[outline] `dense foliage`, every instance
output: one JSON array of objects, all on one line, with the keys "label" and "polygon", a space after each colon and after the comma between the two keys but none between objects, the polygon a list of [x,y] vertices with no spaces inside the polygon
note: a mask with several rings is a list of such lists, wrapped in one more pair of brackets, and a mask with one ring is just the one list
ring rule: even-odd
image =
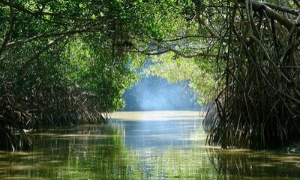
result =
[{"label": "dense foliage", "polygon": [[[40,127],[58,125],[69,125],[83,123],[90,123],[105,122],[103,113],[114,111],[123,106],[121,97],[124,90],[135,79],[129,72],[126,66],[128,55],[125,49],[129,49],[128,32],[137,29],[143,31],[144,27],[136,27],[136,8],[141,8],[138,2],[123,3],[119,1],[96,1],[83,3],[82,1],[22,1],[8,1],[2,0],[0,10],[1,27],[0,32],[0,39],[1,45],[0,49],[1,61],[0,68],[1,76],[0,87],[1,95],[0,99],[1,139],[1,148],[12,149],[24,147],[29,147],[30,142],[25,135],[24,130]],[[15,134],[19,133],[20,137]]]}]

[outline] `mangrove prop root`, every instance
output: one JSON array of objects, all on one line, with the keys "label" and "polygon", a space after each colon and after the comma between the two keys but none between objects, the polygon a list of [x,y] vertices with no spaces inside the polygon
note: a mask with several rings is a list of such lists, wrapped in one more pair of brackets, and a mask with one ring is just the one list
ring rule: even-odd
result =
[{"label": "mangrove prop root", "polygon": [[[211,121],[211,127],[207,142],[209,144],[219,144],[224,148],[228,148],[232,147],[257,149],[274,148],[285,146],[294,141],[299,140],[300,134],[300,73],[299,69],[300,59],[299,47],[300,41],[296,25],[292,28],[288,29],[270,17],[265,13],[263,9],[259,12],[254,12],[248,3],[245,11],[236,11],[231,13],[228,19],[229,28],[225,36],[231,38],[223,38],[225,43],[227,44],[228,52],[225,59],[227,65],[225,69],[224,78],[226,80],[224,88],[216,99],[210,112],[205,121]],[[240,23],[244,23],[243,27]]]}]

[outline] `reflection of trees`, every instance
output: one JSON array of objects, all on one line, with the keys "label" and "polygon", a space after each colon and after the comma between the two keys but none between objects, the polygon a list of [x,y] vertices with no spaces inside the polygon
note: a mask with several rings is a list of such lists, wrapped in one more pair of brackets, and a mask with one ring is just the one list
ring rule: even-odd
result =
[{"label": "reflection of trees", "polygon": [[[40,162],[35,161],[34,163],[40,163],[42,167],[29,173],[31,177],[40,177],[70,179],[143,179],[143,174],[138,171],[138,166],[137,159],[129,151],[125,149],[123,136],[121,130],[112,126],[102,125],[104,126],[80,126],[73,129],[56,129],[47,131],[43,130],[43,135],[32,136],[33,140],[36,144],[37,151],[41,150],[45,155]],[[55,164],[49,162],[60,162]]]},{"label": "reflection of trees", "polygon": [[[80,174],[83,178],[82,174],[87,179],[91,178],[102,179],[142,179],[144,174],[137,172],[137,162],[133,155],[128,152],[125,148],[122,136],[118,136],[121,134],[118,131],[117,135],[107,141],[106,140],[106,144],[100,145],[96,145],[88,146],[86,151],[82,153],[71,153],[67,161],[67,165],[68,171],[75,171],[77,175]],[[77,177],[70,175],[70,179]],[[91,142],[88,144],[92,144],[95,142]],[[95,139],[91,141],[96,141]]]},{"label": "reflection of trees", "polygon": [[196,146],[191,149],[171,149],[167,150],[162,154],[151,154],[145,157],[148,166],[144,169],[149,169],[147,175],[153,179],[196,179],[203,180],[201,179],[210,180],[214,180],[217,174],[215,170],[212,166],[203,148]]},{"label": "reflection of trees", "polygon": [[252,179],[289,179],[293,179],[300,176],[300,170],[298,165],[297,167],[297,161],[299,161],[299,156],[288,155],[273,152],[269,152],[241,150],[226,150],[220,149],[208,148],[207,151],[208,156],[218,173],[218,179],[222,180],[243,179],[247,178]]}]

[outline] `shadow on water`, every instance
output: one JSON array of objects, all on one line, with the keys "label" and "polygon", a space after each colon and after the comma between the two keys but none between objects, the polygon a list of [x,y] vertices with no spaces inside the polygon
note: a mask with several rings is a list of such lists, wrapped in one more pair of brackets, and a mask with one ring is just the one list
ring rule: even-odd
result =
[{"label": "shadow on water", "polygon": [[284,179],[289,180],[296,179],[300,179],[300,158],[299,154],[294,154],[276,151],[269,152],[265,151],[259,151],[237,150],[225,150],[213,148],[207,148],[207,154],[218,173],[218,179],[222,180],[241,179],[250,179],[254,180],[265,179],[280,180]]},{"label": "shadow on water", "polygon": [[281,179],[289,180],[300,179],[300,157],[298,153],[288,153],[280,151],[269,152],[265,151],[231,150],[223,150],[217,147],[205,147],[206,135],[201,125],[201,121],[197,112],[122,112],[113,114],[110,124],[104,125],[77,126],[71,128],[47,129],[31,133],[30,136],[34,144],[34,149],[29,152],[0,152],[0,179],[63,179],[67,180],[92,179],[160,179],[196,179],[211,180],[218,179],[222,180],[237,179]]}]

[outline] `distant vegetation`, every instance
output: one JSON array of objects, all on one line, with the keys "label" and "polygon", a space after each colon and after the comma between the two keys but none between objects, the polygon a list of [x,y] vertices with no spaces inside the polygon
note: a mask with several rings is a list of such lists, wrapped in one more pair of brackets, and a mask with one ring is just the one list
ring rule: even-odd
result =
[{"label": "distant vegetation", "polygon": [[131,88],[126,90],[123,96],[123,99],[125,103],[125,107],[121,110],[130,111],[142,111],[165,110],[200,110],[200,106],[197,103],[197,96],[192,90],[189,86],[189,82],[185,81],[178,83],[170,83],[166,80],[155,76],[150,76],[148,77],[144,77],[135,85]]}]

